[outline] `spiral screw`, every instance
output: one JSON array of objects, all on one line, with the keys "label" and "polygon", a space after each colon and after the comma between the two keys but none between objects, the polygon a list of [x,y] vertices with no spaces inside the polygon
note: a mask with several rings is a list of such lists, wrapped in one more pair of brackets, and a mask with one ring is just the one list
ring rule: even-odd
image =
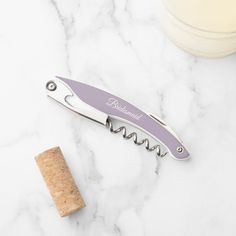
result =
[{"label": "spiral screw", "polygon": [[113,128],[113,125],[111,120],[109,118],[107,121],[107,127],[109,128],[110,132],[116,134],[122,132],[122,135],[124,139],[128,140],[132,138],[133,138],[134,145],[135,144],[139,146],[145,144],[145,147],[148,152],[151,152],[156,150],[156,156],[158,157],[162,157],[166,156],[167,152],[163,153],[161,151],[161,147],[159,144],[153,145],[155,146],[150,147],[150,143],[149,139],[146,138],[139,141],[138,140],[138,136],[136,132],[134,132],[127,134],[127,130],[125,126],[122,126],[116,129]]}]

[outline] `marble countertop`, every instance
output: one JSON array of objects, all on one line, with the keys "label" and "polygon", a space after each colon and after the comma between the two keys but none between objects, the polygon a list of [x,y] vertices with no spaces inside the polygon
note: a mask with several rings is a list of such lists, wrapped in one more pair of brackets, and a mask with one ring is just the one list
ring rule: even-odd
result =
[{"label": "marble countertop", "polygon": [[[0,187],[0,235],[49,236],[55,235],[112,236],[196,236],[236,236],[236,158],[235,153],[236,139],[236,54],[225,58],[212,60],[195,57],[183,51],[171,43],[162,31],[158,11],[158,0],[139,1],[129,0],[47,0],[0,1],[0,82]],[[161,160],[159,175],[155,173],[156,161],[154,156],[142,147],[137,147],[130,141],[125,141],[118,135],[113,135],[101,126],[60,107],[45,96],[45,82],[58,75],[87,83],[111,92],[164,119],[177,132],[188,148],[191,154],[191,161],[179,162],[167,156]],[[46,149],[57,145],[61,147],[69,166],[85,200],[87,207],[77,213],[65,218],[60,218],[33,157]]]}]

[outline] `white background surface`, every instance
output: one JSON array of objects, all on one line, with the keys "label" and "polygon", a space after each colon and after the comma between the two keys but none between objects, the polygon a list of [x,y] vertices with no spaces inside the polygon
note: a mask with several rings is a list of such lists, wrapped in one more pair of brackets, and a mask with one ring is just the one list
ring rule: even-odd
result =
[{"label": "white background surface", "polygon": [[[236,236],[236,160],[235,156],[236,138],[236,54],[223,59],[211,60],[193,57],[174,46],[163,33],[159,24],[158,1],[110,0],[72,0],[68,1],[54,0],[0,1],[0,176],[0,235],[33,235],[134,236],[196,236]],[[112,135],[105,128],[63,109],[45,96],[45,83],[55,75],[59,75],[82,81],[109,91],[161,117],[174,128],[189,149],[192,159],[187,162],[177,162],[169,156],[162,160],[159,177],[155,173],[155,158],[142,147],[137,147],[130,141],[125,141],[118,135]],[[45,149],[57,145],[61,146],[62,150],[88,207],[69,217],[60,218],[35,163],[34,156]]]}]

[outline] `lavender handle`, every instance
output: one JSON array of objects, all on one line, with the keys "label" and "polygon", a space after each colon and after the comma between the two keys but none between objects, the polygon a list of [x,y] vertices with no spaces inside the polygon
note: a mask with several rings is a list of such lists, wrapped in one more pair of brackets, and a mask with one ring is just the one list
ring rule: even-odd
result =
[{"label": "lavender handle", "polygon": [[[86,84],[79,82],[59,77],[58,78],[67,84],[80,99],[84,102],[100,111],[104,112],[109,116],[118,118],[127,121],[144,130],[155,138],[159,140],[163,145],[165,145],[170,152],[175,158],[180,159],[185,159],[189,157],[189,153],[180,141],[164,127],[148,115],[136,107],[124,100],[120,98],[109,93]],[[183,148],[182,152],[177,151],[179,147]]]}]

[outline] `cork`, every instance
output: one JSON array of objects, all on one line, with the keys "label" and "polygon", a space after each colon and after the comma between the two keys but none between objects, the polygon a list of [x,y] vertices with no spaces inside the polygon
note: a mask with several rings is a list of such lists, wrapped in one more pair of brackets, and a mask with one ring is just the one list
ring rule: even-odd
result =
[{"label": "cork", "polygon": [[47,150],[35,157],[38,166],[45,181],[56,206],[61,217],[67,216],[79,210],[86,206],[83,199],[77,186],[67,165],[61,150],[59,147],[55,147]]}]

